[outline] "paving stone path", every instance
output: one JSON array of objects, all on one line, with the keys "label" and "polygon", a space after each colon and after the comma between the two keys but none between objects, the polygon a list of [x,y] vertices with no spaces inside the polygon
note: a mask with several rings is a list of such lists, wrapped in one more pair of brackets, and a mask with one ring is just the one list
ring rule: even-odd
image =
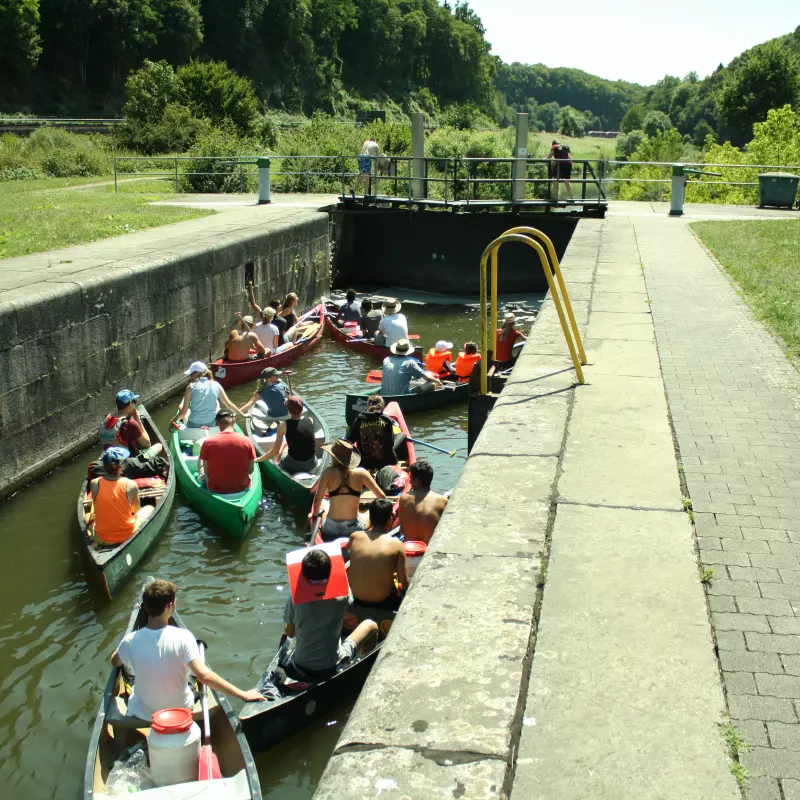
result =
[{"label": "paving stone path", "polygon": [[687,486],[693,504],[702,564],[715,574],[707,592],[731,718],[754,747],[740,758],[751,776],[745,795],[752,800],[800,800],[800,491],[800,377],[779,346],[754,317],[731,283],[681,220],[651,218],[633,221],[646,281],[667,397]]}]

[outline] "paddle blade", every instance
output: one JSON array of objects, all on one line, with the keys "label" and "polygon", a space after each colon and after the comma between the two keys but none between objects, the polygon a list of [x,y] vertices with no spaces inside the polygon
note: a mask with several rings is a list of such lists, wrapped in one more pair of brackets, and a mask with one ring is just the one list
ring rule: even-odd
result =
[{"label": "paddle blade", "polygon": [[210,744],[206,744],[201,747],[199,760],[198,773],[198,780],[205,781],[217,779],[221,779],[221,773],[217,756],[213,752]]},{"label": "paddle blade", "polygon": [[412,340],[419,340],[421,335],[417,334],[409,334],[407,338],[411,341]]},{"label": "paddle blade", "polygon": [[382,383],[382,370],[371,370],[368,374],[365,380],[369,383]]}]

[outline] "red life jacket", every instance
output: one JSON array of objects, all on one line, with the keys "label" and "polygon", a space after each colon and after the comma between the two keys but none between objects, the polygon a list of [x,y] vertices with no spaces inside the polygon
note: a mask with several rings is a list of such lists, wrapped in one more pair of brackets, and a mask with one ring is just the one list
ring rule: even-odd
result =
[{"label": "red life jacket", "polygon": [[441,377],[445,377],[451,373],[443,369],[444,362],[452,360],[452,351],[438,352],[432,347],[426,355],[425,366],[427,370]]},{"label": "red life jacket", "polygon": [[124,443],[119,436],[119,431],[121,426],[125,420],[125,417],[119,417],[109,414],[101,425],[99,431],[100,442],[105,450],[113,446],[117,446]]},{"label": "red life jacket", "polygon": [[455,363],[455,369],[459,382],[467,382],[469,379],[475,367],[481,361],[481,354],[477,353],[468,355],[460,351]]}]

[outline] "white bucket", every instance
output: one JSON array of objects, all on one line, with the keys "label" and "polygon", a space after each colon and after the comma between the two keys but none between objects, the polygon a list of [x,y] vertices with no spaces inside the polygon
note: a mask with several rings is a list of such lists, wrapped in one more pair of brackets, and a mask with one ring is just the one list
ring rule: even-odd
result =
[{"label": "white bucket", "polygon": [[425,543],[417,541],[405,541],[406,555],[406,570],[409,582],[416,571],[422,560],[426,551],[427,547]]},{"label": "white bucket", "polygon": [[193,722],[182,731],[179,726],[159,725],[158,716],[179,711],[186,711],[191,722],[191,711],[180,709],[169,709],[153,715],[153,724],[148,735],[148,747],[152,780],[158,787],[197,780],[201,738],[200,726]]}]

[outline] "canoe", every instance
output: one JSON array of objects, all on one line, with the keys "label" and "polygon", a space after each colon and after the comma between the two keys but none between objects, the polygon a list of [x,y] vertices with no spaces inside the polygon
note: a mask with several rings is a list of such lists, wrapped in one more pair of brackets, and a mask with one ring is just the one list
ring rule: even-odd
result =
[{"label": "canoe", "polygon": [[175,496],[176,476],[169,450],[161,434],[144,406],[138,407],[143,426],[153,444],[161,443],[163,447],[163,456],[170,464],[164,485],[144,487],[145,483],[158,483],[149,479],[140,479],[140,503],[155,505],[155,511],[129,540],[117,546],[97,545],[91,541],[84,516],[91,508],[91,499],[88,476],[83,481],[77,502],[77,517],[92,570],[98,577],[109,598],[113,599],[123,585],[133,574],[164,531]]},{"label": "canoe", "polygon": [[[260,504],[262,493],[262,479],[258,465],[254,464],[251,476],[251,486],[246,490],[236,494],[219,494],[209,491],[198,483],[198,456],[193,454],[193,442],[180,440],[180,430],[174,430],[170,440],[170,448],[172,452],[176,475],[182,491],[189,503],[200,513],[219,526],[226,534],[238,540],[243,540],[248,534]],[[242,433],[238,425],[234,425],[235,432]]]},{"label": "canoe", "polygon": [[[469,383],[445,383],[445,388],[423,393],[415,393],[404,395],[382,396],[387,403],[394,402],[401,408],[404,414],[410,414],[467,402],[469,395]],[[366,409],[368,399],[371,395],[379,392],[380,386],[367,389],[362,392],[350,393],[346,394],[346,405],[345,414],[347,425],[352,424],[358,414]]]},{"label": "canoe", "polygon": [[[120,720],[123,715],[125,684],[122,668],[112,668],[95,721],[90,741],[84,773],[84,784],[82,796],[85,800],[92,800],[105,794],[107,778],[113,763],[127,747],[145,739],[147,729],[112,724],[111,720]],[[236,776],[236,785],[241,791],[227,796],[234,800],[261,800],[262,796],[258,775],[251,751],[238,719],[225,695],[209,690],[209,708],[212,750],[218,756],[221,775],[227,784]],[[136,630],[146,624],[147,618],[141,608],[141,591],[134,605],[125,634]],[[188,788],[190,794],[172,795],[167,787],[162,788],[164,798],[190,797],[212,797],[198,791],[199,786],[191,783],[180,785]],[[176,612],[170,623],[185,628]],[[124,736],[113,735],[124,728]],[[195,708],[195,719],[200,708],[199,703]],[[222,781],[215,781],[217,791]],[[202,716],[198,723],[202,727]]]},{"label": "canoe", "polygon": [[[267,702],[251,702],[245,704],[239,714],[241,726],[254,753],[261,752],[300,730],[312,721],[326,714],[349,697],[359,693],[379,653],[382,643],[380,639],[373,649],[344,666],[330,679],[316,683],[297,681],[289,677],[282,668],[293,646],[293,640],[285,641],[268,665],[256,687],[267,698]],[[352,631],[359,619],[370,618],[378,622],[382,637],[389,631],[396,612],[360,606],[357,615],[346,614],[345,623],[350,622]],[[349,631],[343,628],[343,639]]]},{"label": "canoe", "polygon": [[299,318],[300,322],[316,321],[316,326],[308,329],[303,338],[299,340],[279,353],[261,356],[254,356],[247,361],[227,361],[223,358],[219,358],[211,362],[210,367],[215,378],[225,389],[257,379],[263,370],[268,367],[284,368],[301,356],[320,343],[323,332],[321,318],[324,314],[324,306],[320,304],[305,313]]},{"label": "canoe", "polygon": [[[331,440],[329,430],[322,417],[305,403],[304,416],[310,417],[314,423],[317,449],[317,464],[313,472],[290,474],[272,460],[261,462],[261,466],[265,479],[281,491],[296,505],[305,510],[310,508],[321,473],[329,464],[330,455],[321,449],[322,445]],[[257,401],[247,418],[247,433],[259,456],[272,448],[277,434],[277,426],[269,430],[264,420],[269,416],[263,401]]]},{"label": "canoe", "polygon": [[[389,348],[377,345],[373,342],[367,342],[352,330],[348,330],[336,324],[336,316],[338,309],[336,304],[328,301],[324,318],[325,327],[333,339],[345,345],[351,350],[365,354],[381,361],[391,354]],[[422,357],[422,347],[415,347],[415,356]]]}]

